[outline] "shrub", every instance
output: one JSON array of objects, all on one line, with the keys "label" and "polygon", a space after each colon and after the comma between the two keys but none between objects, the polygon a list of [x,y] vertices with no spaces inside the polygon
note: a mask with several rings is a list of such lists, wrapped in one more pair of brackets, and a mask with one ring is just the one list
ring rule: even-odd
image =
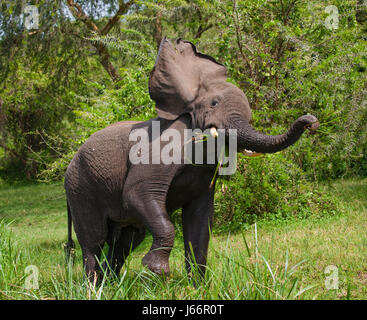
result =
[{"label": "shrub", "polygon": [[304,172],[285,156],[284,152],[255,158],[248,158],[240,154],[238,158],[237,172],[229,180],[220,179],[217,184],[215,212],[215,231],[219,232],[226,231],[234,231],[245,228],[261,218],[268,220],[302,219],[311,216],[315,217],[335,214],[337,210],[337,205],[334,199],[328,194],[324,194],[315,182],[309,182],[306,178]]}]

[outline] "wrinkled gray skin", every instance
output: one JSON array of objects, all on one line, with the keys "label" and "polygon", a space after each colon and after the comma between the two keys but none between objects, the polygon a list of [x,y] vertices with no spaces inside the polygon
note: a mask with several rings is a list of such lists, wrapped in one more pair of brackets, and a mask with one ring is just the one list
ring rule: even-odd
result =
[{"label": "wrinkled gray skin", "polygon": [[[73,222],[76,234],[82,250],[85,269],[88,276],[93,279],[100,271],[97,260],[105,243],[109,244],[108,261],[114,272],[118,274],[127,256],[144,238],[146,228],[152,233],[153,241],[151,248],[141,262],[152,271],[159,274],[169,274],[169,255],[174,242],[174,228],[168,216],[176,209],[182,208],[182,214],[186,267],[189,273],[192,259],[190,245],[191,243],[196,263],[200,266],[201,274],[205,272],[210,227],[213,217],[213,202],[215,186],[210,184],[215,174],[216,165],[199,166],[184,164],[132,164],[129,160],[129,151],[133,143],[129,141],[129,134],[132,129],[146,127],[151,137],[151,120],[144,122],[119,122],[95,133],[84,143],[74,157],[66,171],[65,180],[69,218],[69,239],[68,246],[72,247],[71,232],[71,221]],[[156,101],[156,108],[159,117],[153,120],[160,121],[161,132],[169,128],[174,128],[182,132],[182,145],[184,128],[198,128],[202,130],[213,127],[227,129],[238,129],[238,151],[245,149],[263,153],[271,153],[279,151],[296,142],[305,129],[315,130],[318,126],[316,117],[310,115],[302,116],[296,120],[285,134],[276,136],[267,136],[257,131],[250,125],[251,111],[245,94],[233,84],[226,82],[226,69],[212,58],[197,52],[195,47],[189,42],[180,40],[170,41],[165,38],[162,42],[155,67],[151,73],[149,87],[151,97]]]}]

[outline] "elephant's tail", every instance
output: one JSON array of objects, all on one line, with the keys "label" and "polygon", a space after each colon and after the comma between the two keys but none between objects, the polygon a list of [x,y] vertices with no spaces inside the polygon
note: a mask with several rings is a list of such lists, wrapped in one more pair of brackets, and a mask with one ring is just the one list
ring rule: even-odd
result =
[{"label": "elephant's tail", "polygon": [[75,252],[75,244],[73,240],[72,239],[72,220],[70,208],[68,201],[67,203],[67,207],[68,225],[68,240],[64,247],[65,253],[66,262],[73,261],[74,256]]}]

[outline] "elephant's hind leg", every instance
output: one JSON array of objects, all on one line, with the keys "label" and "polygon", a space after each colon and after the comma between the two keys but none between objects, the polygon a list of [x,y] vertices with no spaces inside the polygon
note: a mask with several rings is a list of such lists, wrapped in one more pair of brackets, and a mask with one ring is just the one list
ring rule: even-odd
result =
[{"label": "elephant's hind leg", "polygon": [[88,278],[88,279],[91,283],[95,283],[95,281],[101,281],[100,277],[102,276],[102,269],[101,271],[99,260],[101,255],[102,247],[102,241],[101,243],[93,245],[89,245],[82,247],[82,252],[84,265],[86,274]]},{"label": "elephant's hind leg", "polygon": [[82,252],[84,266],[87,277],[91,283],[95,282],[101,275],[101,270],[99,261],[104,244],[107,238],[108,231],[106,219],[103,219],[103,216],[98,208],[98,203],[92,199],[88,198],[84,198],[80,196],[76,199],[69,197],[69,200],[74,227]]},{"label": "elephant's hind leg", "polygon": [[145,236],[145,229],[139,229],[132,226],[122,227],[115,223],[111,223],[109,229],[109,233],[107,242],[109,246],[108,257],[107,256],[108,263],[111,269],[115,275],[119,275],[121,269],[126,259],[131,252],[144,240]]}]

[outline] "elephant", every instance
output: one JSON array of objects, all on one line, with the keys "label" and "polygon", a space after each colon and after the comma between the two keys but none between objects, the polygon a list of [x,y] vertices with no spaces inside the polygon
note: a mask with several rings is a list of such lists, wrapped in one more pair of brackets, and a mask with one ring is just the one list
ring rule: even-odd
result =
[{"label": "elephant", "polygon": [[[235,152],[274,153],[282,150],[295,143],[306,129],[314,133],[320,124],[314,115],[304,115],[295,120],[285,134],[271,136],[257,131],[250,123],[252,114],[247,97],[241,89],[227,81],[227,68],[212,57],[199,52],[191,42],[180,39],[169,39],[164,37],[161,42],[154,67],[149,76],[149,94],[155,102],[157,117],[146,121],[123,121],[115,123],[91,135],[75,154],[65,173],[64,186],[66,191],[68,220],[68,248],[74,247],[71,235],[72,223],[82,251],[84,269],[88,278],[94,280],[102,273],[98,261],[105,242],[109,247],[107,261],[113,272],[118,275],[127,257],[144,239],[147,229],[152,236],[152,246],[142,260],[142,264],[155,273],[169,275],[169,256],[174,243],[175,233],[174,226],[170,219],[171,213],[181,208],[186,270],[189,274],[194,260],[201,275],[205,275],[210,230],[213,220],[215,184],[217,178],[218,158],[211,164],[198,165],[183,161],[176,163],[134,163],[130,155],[135,142],[130,139],[131,133],[139,129],[146,130],[148,138],[148,147],[144,149],[147,154],[156,152],[153,139],[154,123],[159,123],[159,135],[163,136],[171,128],[182,134],[186,129],[210,130],[211,136],[216,137],[219,130],[237,130],[237,144]],[[161,149],[170,142],[164,140]]]}]

